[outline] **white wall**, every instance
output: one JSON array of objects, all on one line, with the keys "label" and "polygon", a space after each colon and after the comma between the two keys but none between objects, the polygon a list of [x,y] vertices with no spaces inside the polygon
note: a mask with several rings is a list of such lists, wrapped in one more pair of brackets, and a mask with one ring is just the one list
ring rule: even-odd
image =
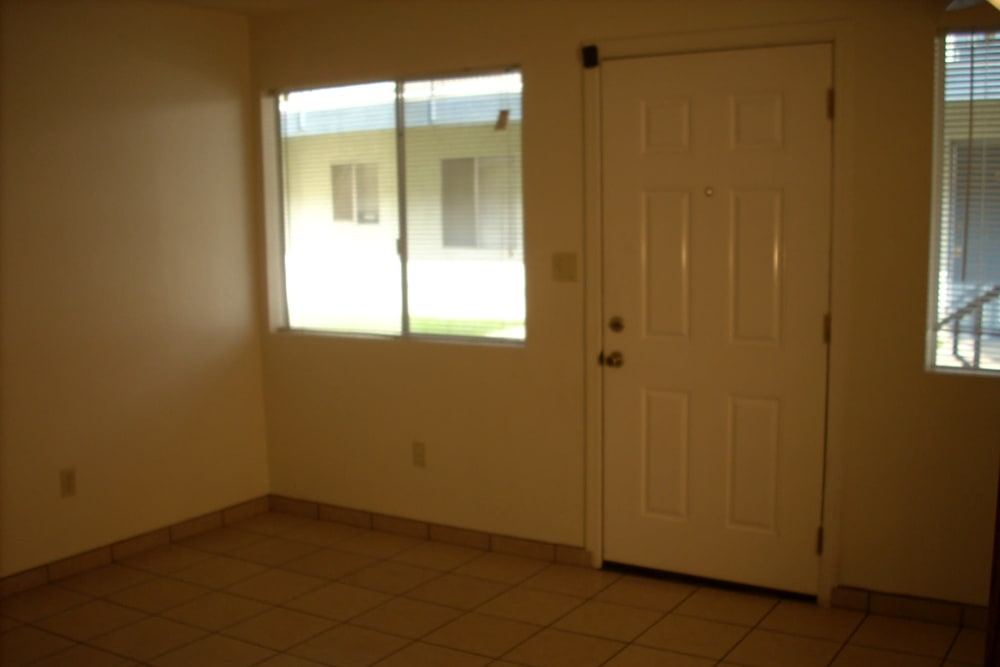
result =
[{"label": "white wall", "polygon": [[[12,573],[264,494],[268,491],[255,285],[248,114],[249,95],[248,35],[246,18],[136,1],[76,0],[5,2],[2,17],[2,289],[2,438],[0,450],[0,575]],[[60,499],[58,471],[65,466],[77,468],[77,497]]]},{"label": "white wall", "polygon": [[[831,382],[828,556],[831,583],[982,604],[986,601],[1000,439],[998,379],[932,375],[923,371],[929,214],[932,39],[941,21],[996,21],[992,10],[945,17],[939,0],[740,0],[653,2],[646,0],[445,0],[344,2],[323,13],[254,18],[248,43],[245,18],[132,0],[13,0],[3,4],[0,205],[0,576],[268,492],[577,546],[592,541],[585,469],[584,329],[599,304],[585,300],[585,284],[551,281],[551,254],[568,251],[585,258],[583,96],[578,47],[593,40],[692,33],[837,20],[838,139]],[[257,90],[520,64],[525,78],[524,154],[529,338],[524,349],[268,334],[263,338],[268,447],[266,455],[254,293],[253,204],[246,187],[254,158],[247,145],[251,61]],[[58,470],[71,465],[79,471],[77,498],[58,498]],[[410,466],[410,441],[427,442],[427,468]]]},{"label": "white wall", "polygon": [[[933,35],[944,17],[939,0],[666,2],[590,0],[420,1],[342,3],[330,12],[253,20],[252,39],[256,84],[259,90],[342,83],[517,64],[523,68],[526,250],[528,278],[528,342],[524,350],[270,333],[264,342],[272,489],[277,493],[465,527],[576,545],[586,542],[585,446],[584,326],[600,304],[586,302],[584,284],[551,281],[551,254],[568,250],[584,257],[583,88],[578,49],[593,40],[719,31],[837,21],[838,140],[831,383],[828,583],[981,604],[986,601],[1000,440],[1000,380],[927,374],[923,369],[929,220]],[[427,442],[428,468],[411,467],[408,447],[414,438]],[[986,8],[968,20],[995,20]]]}]

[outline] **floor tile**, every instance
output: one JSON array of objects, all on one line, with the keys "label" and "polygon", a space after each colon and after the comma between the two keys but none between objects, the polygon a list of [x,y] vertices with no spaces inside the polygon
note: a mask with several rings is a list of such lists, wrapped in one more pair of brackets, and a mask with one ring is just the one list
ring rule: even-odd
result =
[{"label": "floor tile", "polygon": [[863,612],[843,609],[821,607],[816,604],[786,600],[779,603],[759,624],[759,628],[784,632],[790,634],[842,642],[847,640],[864,618]]},{"label": "floor tile", "polygon": [[755,625],[776,606],[777,602],[775,598],[740,592],[708,588],[702,588],[695,592],[675,609],[674,613],[710,620],[749,626]]},{"label": "floor tile", "polygon": [[0,600],[0,611],[5,616],[24,622],[32,622],[81,604],[91,599],[89,596],[53,585],[48,585],[29,590]]},{"label": "floor tile", "polygon": [[279,654],[261,663],[256,667],[318,667],[324,664],[317,662],[301,658],[287,654]]},{"label": "floor tile", "polygon": [[697,590],[695,586],[670,581],[632,576],[624,576],[594,596],[597,600],[653,609],[665,612],[672,610]]},{"label": "floor tile", "polygon": [[511,584],[518,584],[547,567],[549,563],[542,561],[495,553],[487,553],[456,569],[455,573]]},{"label": "floor tile", "polygon": [[209,556],[208,558],[190,566],[175,572],[170,576],[195,584],[216,589],[221,589],[265,571],[267,568],[258,564],[223,556]]},{"label": "floor tile", "polygon": [[78,644],[67,650],[49,656],[38,662],[32,663],[32,667],[132,667],[140,664],[132,660],[90,647],[82,644]]},{"label": "floor tile", "polygon": [[419,643],[414,643],[382,661],[377,663],[378,667],[481,667],[487,664],[490,659],[442,647]]},{"label": "floor tile", "polygon": [[305,518],[269,513],[195,537],[183,545],[171,544],[0,600],[0,663],[5,667],[106,667],[214,665],[277,667],[358,666],[529,667],[606,665],[616,667],[981,667],[985,632],[881,616],[720,587],[698,587],[676,578],[582,568]]},{"label": "floor tile", "polygon": [[205,635],[204,631],[185,625],[157,617],[151,617],[97,638],[89,642],[94,646],[141,661],[148,661],[167,652],[194,641]]},{"label": "floor tile", "polygon": [[274,651],[230,638],[217,635],[211,635],[167,653],[153,660],[151,664],[160,667],[190,667],[195,665],[237,667],[247,667],[258,664],[262,660],[275,655]]},{"label": "floor tile", "polygon": [[634,645],[629,645],[605,664],[609,667],[712,667],[717,663],[713,660],[675,653]]},{"label": "floor tile", "polygon": [[440,572],[393,561],[383,561],[367,567],[355,573],[342,578],[343,583],[371,589],[390,594],[402,594],[434,578],[440,576]]},{"label": "floor tile", "polygon": [[621,578],[620,574],[607,571],[588,568],[557,564],[548,566],[537,574],[524,581],[522,585],[527,588],[534,588],[546,591],[581,597],[591,597]]},{"label": "floor tile", "polygon": [[282,569],[333,580],[347,576],[377,563],[377,559],[359,554],[334,550],[322,550],[290,561],[282,565]]},{"label": "floor tile", "polygon": [[166,577],[160,577],[108,596],[107,599],[116,603],[151,613],[157,613],[179,605],[211,592],[208,588]]},{"label": "floor tile", "polygon": [[484,551],[438,542],[424,542],[392,556],[394,560],[429,569],[451,571],[483,555]]},{"label": "floor tile", "polygon": [[262,602],[224,592],[213,592],[165,611],[162,615],[173,620],[213,631],[217,631],[259,614],[272,607]]},{"label": "floor tile", "polygon": [[462,616],[425,637],[423,641],[472,653],[494,657],[500,657],[531,636],[540,631],[541,627],[514,620],[473,613],[469,613]]},{"label": "floor tile", "polygon": [[265,539],[262,534],[228,528],[221,528],[194,536],[180,542],[185,547],[217,554],[227,554]]},{"label": "floor tile", "polygon": [[661,618],[661,612],[599,601],[588,601],[565,616],[555,623],[555,628],[626,642],[632,641]]},{"label": "floor tile", "polygon": [[334,582],[314,590],[287,602],[284,606],[335,620],[345,621],[353,618],[391,599],[389,595],[368,589]]},{"label": "floor tile", "polygon": [[273,608],[261,614],[245,620],[224,630],[223,635],[276,650],[281,651],[332,628],[336,621],[287,609]]},{"label": "floor tile", "polygon": [[282,534],[284,538],[312,544],[321,548],[328,548],[333,547],[347,540],[355,538],[367,532],[366,529],[339,523],[312,521],[292,529]]},{"label": "floor tile", "polygon": [[972,665],[982,665],[985,657],[986,635],[984,631],[965,628],[960,631],[957,638],[947,656],[948,661],[959,663],[966,663]]},{"label": "floor tile", "polygon": [[293,515],[274,512],[265,512],[230,525],[231,529],[244,530],[274,536],[284,534],[305,525],[314,523],[306,518]]},{"label": "floor tile", "polygon": [[870,615],[850,639],[850,644],[898,651],[940,658],[945,656],[957,634],[957,629],[953,627],[903,619]]},{"label": "floor tile", "polygon": [[549,629],[537,634],[505,655],[503,659],[536,667],[587,667],[601,665],[623,648],[624,644],[608,640]]},{"label": "floor tile", "polygon": [[248,597],[272,604],[281,604],[323,585],[325,581],[318,578],[281,570],[268,570],[228,587],[227,591],[239,595]]},{"label": "floor tile", "polygon": [[840,650],[840,642],[796,636],[765,630],[755,629],[726,656],[728,661],[751,667],[826,667]]},{"label": "floor tile", "polygon": [[750,630],[745,627],[702,619],[671,615],[661,620],[637,639],[636,644],[709,658],[722,659]]},{"label": "floor tile", "polygon": [[453,574],[446,574],[419,586],[407,593],[408,597],[468,610],[475,608],[509,590],[509,586],[498,582],[461,575]]},{"label": "floor tile", "polygon": [[92,638],[145,618],[145,614],[135,610],[101,600],[95,600],[46,618],[38,623],[39,627],[50,632],[80,641]]},{"label": "floor tile", "polygon": [[0,663],[6,667],[19,667],[40,659],[46,656],[66,650],[75,645],[71,640],[28,626],[21,626],[0,635]]},{"label": "floor tile", "polygon": [[345,625],[341,625],[293,648],[289,652],[296,656],[339,667],[366,667],[410,644],[410,640],[362,628]]},{"label": "floor tile", "polygon": [[420,544],[422,540],[405,536],[377,531],[365,531],[356,537],[346,540],[338,545],[338,549],[376,558],[388,558]]},{"label": "floor tile", "polygon": [[846,645],[832,663],[830,667],[938,667],[940,660],[923,656],[851,645]]},{"label": "floor tile", "polygon": [[353,619],[351,624],[396,635],[418,639],[458,617],[462,612],[456,609],[405,598],[395,598]]},{"label": "floor tile", "polygon": [[232,557],[268,566],[277,566],[288,562],[319,550],[317,546],[306,543],[274,537],[270,537],[263,540],[229,553]]},{"label": "floor tile", "polygon": [[584,600],[575,597],[544,591],[522,588],[515,588],[479,607],[478,612],[509,618],[537,625],[549,625],[582,604]]},{"label": "floor tile", "polygon": [[112,564],[57,581],[58,585],[90,596],[104,596],[141,583],[151,578],[153,575],[145,571],[116,564]]},{"label": "floor tile", "polygon": [[158,574],[169,574],[192,566],[211,557],[208,553],[173,544],[170,544],[153,549],[122,560],[121,563],[130,567]]}]

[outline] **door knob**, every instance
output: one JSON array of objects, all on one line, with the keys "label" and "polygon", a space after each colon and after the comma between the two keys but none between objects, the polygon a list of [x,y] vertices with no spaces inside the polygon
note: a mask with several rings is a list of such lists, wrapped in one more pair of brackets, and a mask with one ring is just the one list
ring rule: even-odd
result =
[{"label": "door knob", "polygon": [[623,366],[624,362],[624,358],[621,352],[615,351],[606,356],[604,359],[604,364],[607,366],[617,368]]}]

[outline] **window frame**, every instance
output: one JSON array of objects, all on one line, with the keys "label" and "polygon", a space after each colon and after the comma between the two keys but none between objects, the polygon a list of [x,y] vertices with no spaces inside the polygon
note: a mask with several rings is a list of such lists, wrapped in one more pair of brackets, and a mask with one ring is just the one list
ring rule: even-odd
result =
[{"label": "window frame", "polygon": [[[1000,276],[995,280],[988,279],[989,271],[1000,272],[1000,253],[991,253],[992,245],[1000,244],[1000,180],[994,185],[987,181],[991,157],[1000,167],[1000,90],[990,80],[1000,76],[1000,27],[987,30],[950,30],[940,33],[935,40],[934,87],[933,160],[925,367],[930,372],[1000,377]],[[975,264],[984,280],[970,280],[968,263],[976,237],[984,239],[983,262]],[[960,64],[964,47],[967,52],[968,81],[950,74],[952,60]],[[976,62],[975,44],[981,34],[985,43],[996,42],[989,53]],[[976,124],[975,106],[984,102],[995,109],[984,114],[985,120]],[[955,108],[964,111],[960,105],[968,105],[968,121],[956,115]],[[953,47],[948,41],[952,36],[965,41]],[[996,321],[984,326],[984,317]],[[960,244],[961,259],[954,253]],[[984,339],[988,348],[984,356]]]},{"label": "window frame", "polygon": [[[516,171],[509,155],[477,155],[473,156],[441,158],[442,199],[442,247],[466,250],[481,250],[485,251],[512,250],[512,238],[516,237],[511,226],[510,211],[505,211],[507,220],[495,229],[491,229],[490,216],[486,208],[493,203],[485,201],[493,194],[491,190],[482,187],[484,163],[493,162],[502,166],[506,178],[510,179]],[[448,169],[445,164],[471,163],[471,190],[469,194],[471,201],[471,224],[469,228],[473,237],[471,243],[449,242],[448,235],[449,199],[445,194]],[[506,203],[502,206],[509,207],[511,203]]]},{"label": "window frame", "polygon": [[[274,130],[272,146],[273,164],[277,171],[272,181],[275,202],[274,211],[280,255],[274,258],[281,275],[280,283],[271,286],[271,303],[277,305],[271,312],[280,313],[281,319],[276,328],[285,332],[338,337],[377,339],[422,339],[443,342],[501,347],[524,347],[527,342],[527,287],[528,275],[524,244],[523,141],[520,129],[522,118],[511,121],[511,112],[505,108],[501,112],[503,123],[489,124],[494,130],[506,130],[509,122],[517,122],[516,151],[501,156],[516,162],[516,169],[510,169],[511,176],[517,179],[515,222],[506,226],[520,225],[514,237],[517,246],[516,253],[510,253],[520,264],[521,305],[520,336],[420,331],[411,324],[412,315],[408,311],[409,223],[406,219],[408,181],[404,135],[415,126],[403,121],[403,108],[410,102],[404,92],[407,84],[445,82],[470,78],[517,74],[517,88],[490,94],[513,94],[519,115],[523,104],[523,76],[521,67],[513,66],[504,68],[418,77],[402,77],[390,80],[374,80],[355,83],[300,87],[272,92],[268,96],[270,105],[265,114],[265,124]],[[395,244],[399,258],[402,305],[399,330],[392,332],[348,330],[291,325],[287,251],[292,233],[289,223],[288,180],[281,102],[288,94],[366,84],[391,84],[396,86],[394,132],[397,136],[397,158],[393,178],[399,182],[394,197],[398,205],[398,237]],[[331,218],[338,225],[353,224],[371,227],[384,220],[381,184],[376,187],[377,220],[359,220],[358,167],[370,164],[367,159],[348,161],[329,161],[331,192],[333,196],[333,167],[352,167],[353,187],[353,219],[337,218],[331,199]],[[380,180],[383,175],[380,162],[372,161]],[[478,250],[466,247],[447,250]]]},{"label": "window frame", "polygon": [[[348,163],[330,163],[331,173],[331,186],[333,218],[334,223],[378,224],[380,220],[379,205],[378,174],[378,162],[350,162]],[[350,216],[337,216],[339,195],[338,190],[345,189],[342,184],[337,183],[337,173],[350,173],[350,182],[348,190],[350,191]],[[375,180],[373,184],[360,177],[360,173],[364,168],[371,168]],[[362,205],[362,201],[371,199],[374,203],[374,213],[366,216],[366,207]],[[370,187],[374,190],[368,192],[362,192]]]}]

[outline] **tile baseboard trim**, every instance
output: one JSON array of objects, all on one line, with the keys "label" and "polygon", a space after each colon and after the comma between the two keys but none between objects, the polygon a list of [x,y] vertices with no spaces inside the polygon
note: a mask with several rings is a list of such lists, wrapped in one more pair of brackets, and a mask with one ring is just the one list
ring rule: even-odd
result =
[{"label": "tile baseboard trim", "polygon": [[216,528],[229,525],[267,511],[269,507],[269,496],[261,496],[256,498],[165,527],[116,542],[24,571],[0,578],[0,598],[4,598],[127,558],[154,548],[189,538]]},{"label": "tile baseboard trim", "polygon": [[247,501],[27,570],[0,578],[0,598],[7,597],[130,557],[151,549],[185,540],[202,533],[236,523],[268,511],[339,523],[406,536],[568,565],[590,567],[594,563],[590,552],[580,548],[494,534],[419,521],[276,495],[259,496]]},{"label": "tile baseboard trim", "polygon": [[582,548],[556,544],[431,523],[361,510],[276,495],[270,495],[269,511],[290,514],[350,525],[358,527],[450,544],[560,564],[587,567],[592,567],[594,563],[592,553]]},{"label": "tile baseboard trim", "polygon": [[[256,498],[24,571],[0,578],[0,599],[127,558],[148,550],[187,539],[214,529],[231,525],[268,511],[299,516],[439,542],[572,566],[594,567],[593,554],[582,548],[550,543],[425,522],[272,494]],[[831,606],[876,614],[981,630],[986,628],[988,612],[987,607],[910,596],[885,593],[847,586],[836,586],[831,593]]]},{"label": "tile baseboard trim", "polygon": [[[593,555],[585,549],[412,520],[360,510],[275,495],[271,495],[269,509],[273,512],[294,514],[407,536],[550,562],[585,567],[594,567]],[[864,611],[869,613],[981,630],[985,629],[988,612],[986,607],[838,586],[831,593],[831,606]]]},{"label": "tile baseboard trim", "polygon": [[904,595],[884,593],[855,587],[836,586],[831,593],[831,606],[879,615],[982,630],[986,629],[988,607]]}]

